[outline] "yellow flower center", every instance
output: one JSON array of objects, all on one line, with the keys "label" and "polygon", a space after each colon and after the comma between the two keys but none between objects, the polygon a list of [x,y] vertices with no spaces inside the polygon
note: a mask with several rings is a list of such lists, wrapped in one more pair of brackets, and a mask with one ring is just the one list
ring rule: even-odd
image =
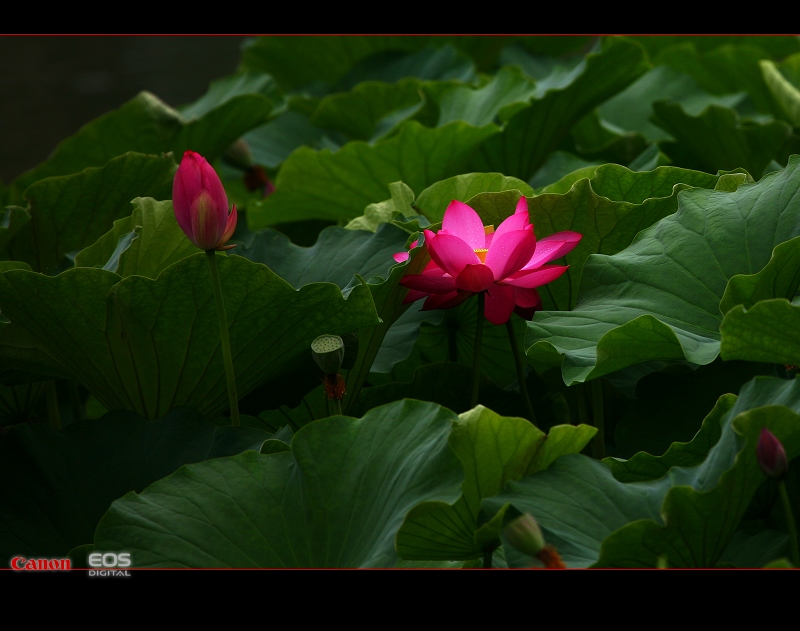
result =
[{"label": "yellow flower center", "polygon": [[475,254],[479,257],[480,261],[485,264],[486,257],[488,250],[488,249],[483,248],[485,249],[482,249],[474,250]]}]

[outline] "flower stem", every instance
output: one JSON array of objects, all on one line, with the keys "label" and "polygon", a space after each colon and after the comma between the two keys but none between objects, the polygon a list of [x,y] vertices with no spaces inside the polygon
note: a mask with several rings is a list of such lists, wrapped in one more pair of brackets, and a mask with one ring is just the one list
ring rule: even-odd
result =
[{"label": "flower stem", "polygon": [[506,323],[506,327],[514,359],[520,391],[528,416],[528,420],[536,427],[536,419],[528,393],[525,381],[525,373],[520,346],[517,341],[512,321],[510,318]]},{"label": "flower stem", "polygon": [[233,426],[239,426],[240,424],[236,386],[227,320],[223,300],[217,266],[215,250],[205,250],[209,262],[217,309],[222,348],[223,360],[226,372],[231,418]]},{"label": "flower stem", "polygon": [[473,358],[473,375],[471,399],[470,407],[474,408],[478,403],[480,376],[480,361],[482,346],[482,340],[484,313],[485,295],[483,291],[478,294],[478,301]]},{"label": "flower stem", "polygon": [[492,564],[493,550],[492,548],[488,548],[484,550],[483,569],[490,569],[494,566]]},{"label": "flower stem", "polygon": [[790,538],[792,562],[794,566],[800,568],[800,552],[798,548],[798,542],[796,526],[791,506],[787,492],[784,479],[778,482],[780,496],[785,513]]},{"label": "flower stem", "polygon": [[333,408],[334,414],[334,415],[338,415],[341,416],[342,414],[342,409],[340,400],[334,398],[334,399],[331,400]]},{"label": "flower stem", "polygon": [[592,447],[593,457],[599,460],[605,458],[604,417],[604,405],[602,389],[602,384],[599,379],[591,380],[593,416],[593,424],[598,430],[594,438]]}]

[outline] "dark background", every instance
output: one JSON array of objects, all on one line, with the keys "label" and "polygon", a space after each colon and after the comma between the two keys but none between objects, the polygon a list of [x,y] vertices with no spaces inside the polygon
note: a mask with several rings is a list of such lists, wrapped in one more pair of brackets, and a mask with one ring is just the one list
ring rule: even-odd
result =
[{"label": "dark background", "polygon": [[194,101],[205,93],[211,81],[233,73],[238,65],[241,45],[247,38],[240,36],[17,36],[0,35],[0,181],[7,184],[17,176],[46,160],[58,143],[75,133],[80,127],[101,115],[117,108],[143,90],[152,92],[169,105],[175,107]]}]

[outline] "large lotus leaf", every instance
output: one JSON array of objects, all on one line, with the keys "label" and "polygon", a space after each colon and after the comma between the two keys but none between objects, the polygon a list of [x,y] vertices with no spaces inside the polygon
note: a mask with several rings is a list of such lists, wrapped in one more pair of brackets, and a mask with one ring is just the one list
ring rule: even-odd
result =
[{"label": "large lotus leaf", "polygon": [[[412,207],[414,200],[414,192],[402,182],[394,182],[389,185],[390,199],[368,205],[364,210],[364,214],[348,222],[344,227],[349,230],[362,230],[375,232],[381,224],[391,222],[405,230],[412,232],[412,227],[405,224],[404,218],[413,217],[419,224],[421,216],[416,214],[416,209]],[[420,224],[420,228],[430,224]]]},{"label": "large lotus leaf", "polygon": [[669,54],[672,49],[677,46],[685,46],[688,42],[698,51],[703,53],[727,46],[739,47],[743,46],[760,48],[771,57],[781,58],[796,52],[800,51],[800,40],[795,36],[781,36],[767,35],[763,36],[745,35],[726,35],[714,36],[706,35],[694,36],[678,35],[668,36],[641,36],[631,37],[645,48],[655,63],[661,63],[662,54]]},{"label": "large lotus leaf", "polygon": [[[107,268],[123,278],[133,275],[143,276],[154,279],[165,269],[175,262],[196,253],[198,249],[186,236],[177,223],[171,200],[159,202],[151,198],[136,198],[131,202],[134,207],[133,213],[128,217],[115,221],[112,229],[98,239],[95,243],[78,253],[75,258],[75,266],[80,267],[103,267],[115,257],[116,268]],[[138,226],[137,237],[128,243],[123,252],[119,246]]]},{"label": "large lotus leaf", "polygon": [[[359,333],[358,381],[362,381],[370,370],[388,372],[394,364],[408,356],[415,341],[420,324],[431,319],[431,314],[409,309],[407,305],[399,304],[406,291],[397,284],[405,272],[405,266],[397,266],[391,254],[403,251],[408,234],[394,225],[384,223],[373,233],[360,230],[348,230],[336,227],[329,227],[322,231],[315,245],[307,248],[294,245],[284,236],[273,230],[260,231],[240,253],[244,257],[266,265],[282,278],[297,288],[311,282],[333,282],[345,290],[355,274],[367,278],[379,316],[383,322],[371,332],[365,329]],[[354,375],[348,378],[348,393],[356,393],[360,386],[353,381]],[[384,355],[376,368],[373,364],[380,354]],[[396,332],[393,326],[396,321],[399,326]],[[398,322],[399,317],[408,315]]]},{"label": "large lotus leaf", "polygon": [[743,274],[732,277],[727,286],[719,307],[721,313],[725,314],[734,307],[740,305],[748,309],[760,301],[781,297],[790,300],[794,297],[800,283],[800,236],[780,244],[774,249],[773,254],[766,266],[755,274]]},{"label": "large lotus leaf", "polygon": [[[480,193],[490,192],[517,191],[527,196],[533,196],[533,189],[524,181],[498,173],[472,173],[459,175],[439,181],[422,191],[415,202],[415,206],[434,224],[442,221],[447,206],[454,200],[466,202]],[[519,199],[518,194],[514,203]]]},{"label": "large lotus leaf", "polygon": [[696,116],[711,104],[734,108],[746,95],[740,93],[717,96],[704,91],[697,82],[688,75],[666,66],[655,66],[627,88],[601,105],[597,110],[602,119],[624,130],[641,132],[648,140],[657,141],[671,138],[667,132],[653,124],[650,119],[653,114],[652,103],[659,100],[668,99],[678,102],[688,114]]},{"label": "large lotus leaf", "polygon": [[719,178],[704,173],[671,167],[660,167],[650,172],[633,172],[619,165],[609,164],[598,167],[591,178],[578,180],[565,194],[542,193],[529,200],[528,207],[537,237],[541,238],[566,230],[575,231],[583,235],[577,247],[564,258],[569,270],[559,278],[539,290],[546,309],[568,310],[576,304],[581,275],[586,261],[590,254],[615,254],[628,247],[639,232],[674,212],[678,206],[678,192],[692,187],[713,188],[717,183]]},{"label": "large lotus leaf", "polygon": [[265,264],[275,273],[296,288],[312,282],[332,282],[344,289],[356,273],[366,278],[377,275],[386,276],[389,268],[395,264],[392,254],[403,250],[409,234],[391,224],[383,223],[374,233],[361,230],[349,230],[331,226],[321,231],[316,242],[312,247],[297,246],[281,233],[271,229],[262,230],[255,233],[249,243],[241,245],[236,249],[236,253],[252,261]]},{"label": "large lotus leaf", "polygon": [[315,36],[275,37],[254,37],[243,46],[241,64],[243,68],[267,73],[273,76],[284,90],[291,90],[309,83],[320,81],[332,86],[340,79],[358,62],[376,53],[384,51],[411,51],[421,49],[430,43],[425,37],[368,37],[364,36],[346,37]]},{"label": "large lotus leaf", "polygon": [[667,475],[672,467],[691,467],[699,465],[706,459],[710,450],[719,440],[725,419],[737,401],[737,396],[733,394],[725,394],[720,397],[712,409],[704,419],[699,429],[689,442],[674,442],[662,455],[654,455],[645,451],[640,451],[627,460],[610,456],[603,460],[617,480],[625,483],[657,480]]},{"label": "large lotus leaf", "polygon": [[512,66],[500,69],[488,83],[476,89],[469,86],[457,86],[442,93],[439,99],[439,116],[437,127],[459,119],[476,126],[480,126],[495,122],[499,119],[507,119],[505,112],[512,111],[505,108],[521,109],[536,93],[536,84],[518,68]]},{"label": "large lotus leaf", "polygon": [[480,148],[471,163],[471,171],[500,172],[528,181],[568,133],[572,126],[597,106],[632,83],[648,69],[643,49],[637,44],[617,37],[604,40],[601,52],[589,54],[561,83],[550,86],[539,84],[539,90],[551,88],[531,100],[530,105],[519,111],[508,120],[501,134],[486,141]]},{"label": "large lotus leaf", "polygon": [[662,51],[658,56],[657,64],[662,64],[689,75],[709,93],[718,95],[739,92],[746,92],[757,110],[766,114],[780,114],[780,109],[776,107],[776,103],[765,82],[760,70],[759,61],[769,55],[754,42],[750,46],[748,41],[739,45],[727,44],[706,52],[699,52],[694,42],[685,42]]},{"label": "large lotus leaf", "polygon": [[12,199],[20,199],[23,192],[30,184],[43,178],[76,173],[88,167],[99,167],[116,157],[131,151],[149,154],[159,154],[171,151],[178,157],[187,149],[195,150],[213,161],[244,133],[266,121],[272,108],[272,102],[258,94],[246,94],[233,97],[200,118],[189,121],[150,93],[143,92],[117,110],[104,115],[80,129],[77,133],[60,144],[47,161],[16,179],[12,184]]},{"label": "large lotus leaf", "polygon": [[110,412],[100,419],[74,422],[63,430],[54,430],[42,424],[13,426],[0,440],[0,470],[4,479],[14,482],[3,485],[0,494],[0,553],[6,558],[16,555],[63,556],[75,546],[92,541],[97,523],[113,501],[130,491],[139,491],[185,464],[236,454],[248,449],[258,449],[271,435],[256,429],[233,427],[219,427],[187,407],[170,412],[160,419],[147,422],[132,413],[124,411]]},{"label": "large lotus leaf", "polygon": [[[653,461],[639,460],[644,467],[640,482],[623,483],[615,480],[608,468],[583,456],[568,456],[555,462],[548,470],[509,484],[504,492],[482,503],[488,511],[499,510],[508,502],[519,510],[533,514],[542,527],[547,541],[555,545],[570,566],[656,567],[659,557],[665,556],[670,567],[713,567],[728,545],[751,499],[764,478],[756,461],[755,449],[761,427],[766,426],[782,440],[790,459],[800,454],[800,386],[792,381],[758,378],[744,388],[732,409],[720,418],[720,410],[713,411],[707,423],[722,422],[720,436],[701,464],[687,467],[673,466],[660,478],[652,479]],[[630,474],[635,475],[638,469],[630,460]],[[705,435],[699,438],[705,446],[710,438]],[[723,409],[731,402],[722,400]]]},{"label": "large lotus leaf", "polygon": [[335,417],[307,425],[294,435],[290,453],[266,455],[251,453],[188,466],[137,494],[131,493],[114,503],[99,524],[94,541],[95,550],[128,550],[136,567],[392,567],[396,564],[395,535],[407,512],[423,501],[454,502],[459,496],[463,473],[460,462],[446,444],[456,415],[433,404],[407,400],[374,409],[363,418]]},{"label": "large lotus leaf", "polygon": [[408,513],[397,535],[397,552],[405,559],[466,560],[482,556],[486,548],[492,549],[499,545],[499,532],[497,528],[479,528],[478,518],[481,508],[481,501],[498,493],[508,482],[545,469],[561,455],[578,453],[597,431],[586,425],[572,426],[564,425],[552,427],[548,436],[524,419],[503,417],[481,405],[459,416],[459,422],[454,425],[449,442],[464,466],[465,478],[460,499],[450,504],[439,501],[420,504]]},{"label": "large lotus leaf", "polygon": [[130,200],[138,196],[161,198],[170,196],[175,164],[171,158],[129,153],[111,160],[102,167],[86,169],[80,173],[36,181],[26,192],[30,220],[9,245],[8,251],[12,258],[26,261],[37,271],[50,272],[59,263],[65,254],[88,246],[104,233],[112,221],[126,215],[130,210]]},{"label": "large lotus leaf", "polygon": [[655,372],[643,377],[636,386],[636,398],[624,414],[616,420],[615,438],[616,455],[628,459],[638,452],[660,455],[668,451],[673,444],[691,441],[700,428],[704,418],[721,395],[738,392],[744,384],[758,374],[775,374],[772,366],[739,361],[725,362],[718,358],[712,364],[692,370],[689,366],[682,365],[670,367],[667,371]]},{"label": "large lotus leaf", "polygon": [[283,113],[275,119],[254,129],[243,136],[249,147],[255,163],[274,169],[278,168],[289,156],[296,149],[301,146],[316,144],[324,134],[323,130],[311,124],[306,114],[290,110]]},{"label": "large lotus leaf", "polygon": [[245,71],[211,82],[208,91],[196,101],[178,108],[183,117],[190,120],[204,116],[225,103],[238,96],[256,94],[264,96],[275,104],[281,103],[282,97],[273,78],[269,75],[262,73]]},{"label": "large lotus leaf", "polygon": [[[69,370],[108,409],[130,409],[147,418],[157,418],[174,407],[188,404],[207,416],[215,416],[227,409],[227,389],[219,340],[218,323],[206,255],[199,253],[169,266],[155,281],[138,275],[122,279],[116,274],[97,268],[75,268],[53,278],[25,271],[11,271],[0,275],[0,307],[8,318],[27,332],[38,346]],[[219,257],[218,264],[227,314],[238,393],[242,396],[266,380],[275,379],[296,356],[307,351],[310,343],[320,334],[349,332],[378,322],[367,287],[355,287],[346,301],[337,286],[321,282],[296,291],[267,268],[237,256]],[[285,318],[284,313],[299,314],[303,317]]]},{"label": "large lotus leaf", "polygon": [[721,347],[721,356],[725,359],[743,359],[755,361],[796,365],[800,365],[800,304],[789,303],[786,299],[765,300],[746,310],[741,305],[729,311],[725,316],[720,327],[722,336]]},{"label": "large lotus leaf", "polygon": [[744,388],[729,416],[719,441],[701,466],[688,469],[675,468],[659,483],[669,487],[662,505],[663,524],[648,520],[631,523],[613,534],[604,542],[597,564],[601,566],[652,567],[658,556],[665,556],[671,567],[713,567],[719,560],[731,541],[742,517],[764,478],[756,457],[756,447],[762,427],[767,427],[782,443],[790,461],[800,454],[800,387],[797,382],[758,377]]},{"label": "large lotus leaf", "polygon": [[36,346],[35,342],[27,332],[16,324],[0,322],[0,384],[8,386],[51,378],[72,378],[70,371],[57,360]]},{"label": "large lotus leaf", "polygon": [[653,104],[655,123],[667,131],[676,141],[662,143],[662,147],[676,165],[701,171],[716,172],[720,170],[731,170],[741,167],[753,174],[760,175],[772,160],[784,164],[791,153],[796,153],[800,147],[790,125],[778,120],[761,123],[741,120],[734,109],[712,105],[696,116],[688,114],[679,103],[661,101]]},{"label": "large lotus leaf", "polygon": [[405,112],[405,117],[411,116],[423,100],[419,90],[420,80],[409,77],[396,83],[378,82],[364,82],[357,85],[350,91],[333,94],[323,98],[311,118],[311,123],[316,126],[341,131],[352,139],[368,141],[372,139],[380,122],[392,113]]},{"label": "large lotus leaf", "polygon": [[477,78],[474,70],[473,63],[468,56],[440,40],[430,42],[428,46],[416,52],[407,53],[395,51],[378,53],[357,63],[334,85],[334,90],[339,91],[351,90],[361,82],[378,81],[394,83],[408,77],[412,77],[428,81],[443,81],[452,80],[462,82],[473,82]]},{"label": "large lotus leaf", "polygon": [[679,211],[641,233],[630,247],[613,256],[593,255],[584,266],[578,304],[572,312],[538,312],[529,326],[525,344],[532,360],[551,363],[558,354],[563,354],[562,374],[566,385],[604,375],[640,362],[655,360],[686,360],[701,365],[711,363],[719,353],[720,302],[730,279],[738,274],[752,274],[768,264],[776,245],[797,236],[800,231],[800,205],[794,196],[800,184],[800,158],[793,157],[786,169],[732,192],[695,189],[679,194]]},{"label": "large lotus leaf", "polygon": [[[586,159],[607,163],[628,164],[638,159],[648,147],[649,140],[642,134],[637,131],[628,131],[598,117],[597,110],[593,110],[574,125],[570,131],[569,138],[564,141],[561,146],[561,150],[568,150]],[[552,159],[553,153],[539,170],[530,181],[541,178],[541,171]],[[556,181],[556,177],[544,183]],[[576,169],[586,165],[577,165]]]},{"label": "large lotus leaf", "polygon": [[248,225],[252,230],[274,224],[305,219],[351,219],[360,215],[369,203],[384,201],[389,183],[402,180],[413,190],[420,191],[437,181],[460,173],[476,147],[499,130],[494,124],[478,128],[458,121],[435,129],[425,128],[415,121],[405,121],[393,137],[373,145],[358,141],[349,143],[334,153],[327,150],[317,151],[303,147],[295,151],[284,163],[276,179],[276,191],[260,203],[255,203],[248,208]]},{"label": "large lotus leaf", "polygon": [[26,209],[18,206],[6,206],[3,211],[2,220],[0,220],[0,256],[7,256],[5,251],[8,244],[13,238],[30,220],[30,215]]},{"label": "large lotus leaf", "polygon": [[0,425],[9,425],[21,423],[32,423],[36,421],[35,410],[39,399],[45,388],[47,382],[43,381],[33,382],[10,386],[0,385]]}]

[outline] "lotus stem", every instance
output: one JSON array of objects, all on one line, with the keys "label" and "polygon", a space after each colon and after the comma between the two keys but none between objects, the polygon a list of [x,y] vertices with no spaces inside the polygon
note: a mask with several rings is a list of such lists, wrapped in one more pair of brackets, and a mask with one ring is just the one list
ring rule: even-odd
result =
[{"label": "lotus stem", "polygon": [[232,423],[235,427],[240,425],[237,394],[228,327],[217,266],[215,250],[205,250],[209,262],[217,309],[223,357],[227,380],[229,402]]},{"label": "lotus stem", "polygon": [[334,415],[338,415],[341,416],[342,414],[342,410],[341,401],[337,399],[333,398],[335,399],[331,399]]},{"label": "lotus stem", "polygon": [[492,565],[493,549],[488,548],[484,551],[483,568],[486,569],[491,569]]},{"label": "lotus stem", "polygon": [[782,479],[778,482],[780,496],[785,513],[790,538],[791,552],[791,559],[794,566],[800,569],[800,553],[798,545],[797,531],[791,504],[786,489],[785,481]]},{"label": "lotus stem", "polygon": [[505,326],[508,334],[516,369],[519,387],[529,420],[535,426],[537,426],[535,416],[525,382],[525,373],[520,346],[517,341],[512,321],[510,317]]},{"label": "lotus stem", "polygon": [[485,297],[485,292],[477,293],[478,301],[475,336],[474,341],[472,387],[470,407],[474,408],[478,403],[480,376],[480,361],[482,346],[482,340],[484,313]]},{"label": "lotus stem", "polygon": [[598,379],[591,381],[592,395],[593,417],[593,424],[597,429],[597,433],[594,438],[592,447],[593,457],[600,460],[606,457],[605,449],[604,426],[604,405],[602,387],[602,382]]}]

